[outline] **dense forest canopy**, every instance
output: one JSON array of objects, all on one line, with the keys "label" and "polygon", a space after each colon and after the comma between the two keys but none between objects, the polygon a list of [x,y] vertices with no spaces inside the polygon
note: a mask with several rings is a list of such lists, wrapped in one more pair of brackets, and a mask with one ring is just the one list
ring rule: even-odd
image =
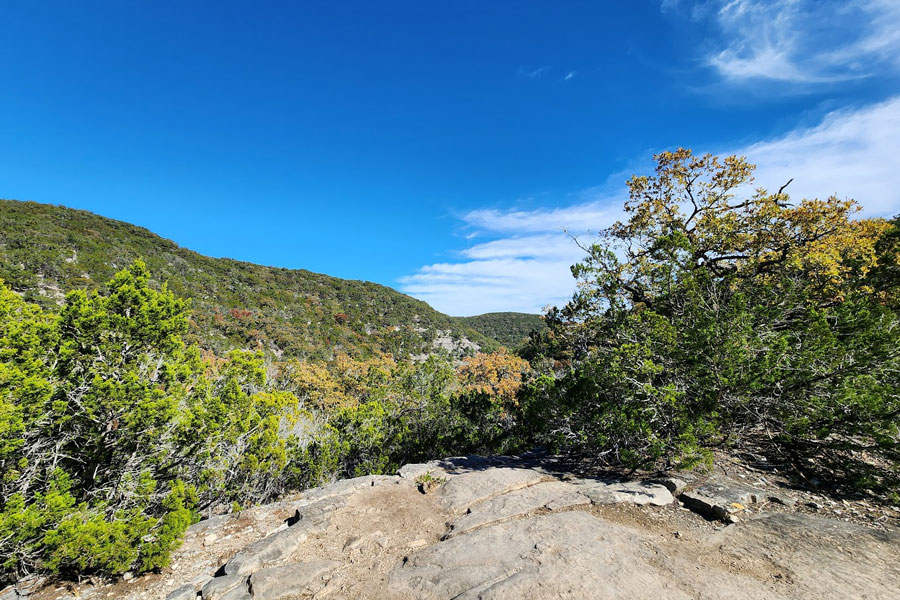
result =
[{"label": "dense forest canopy", "polygon": [[308,271],[268,267],[227,259],[210,258],[188,250],[139,227],[70,208],[0,199],[0,278],[27,300],[48,308],[61,302],[68,291],[77,290],[100,290],[117,271],[140,259],[146,263],[153,277],[152,286],[165,281],[177,296],[192,299],[192,312],[186,339],[221,354],[233,347],[257,348],[288,357],[328,359],[341,352],[362,358],[384,352],[399,357],[428,354],[441,339],[457,354],[471,353],[476,347],[490,352],[500,344],[466,324],[438,312],[425,303],[375,283],[345,280]]},{"label": "dense forest canopy", "polygon": [[495,312],[469,317],[458,317],[457,319],[488,337],[496,340],[508,348],[515,349],[523,345],[528,339],[532,333],[543,330],[545,326],[541,317],[535,314],[511,312]]}]

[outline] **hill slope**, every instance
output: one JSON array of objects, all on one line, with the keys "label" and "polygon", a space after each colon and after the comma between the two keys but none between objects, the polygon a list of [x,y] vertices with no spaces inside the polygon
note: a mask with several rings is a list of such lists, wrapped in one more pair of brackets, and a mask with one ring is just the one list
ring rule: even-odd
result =
[{"label": "hill slope", "polygon": [[456,317],[457,321],[471,327],[485,336],[496,340],[508,348],[514,349],[520,346],[534,330],[542,330],[545,326],[544,322],[540,315],[514,312],[496,312],[468,317]]},{"label": "hill slope", "polygon": [[144,259],[157,283],[166,281],[175,294],[192,299],[193,317],[189,339],[219,353],[234,347],[263,347],[278,355],[329,359],[336,351],[362,357],[381,350],[402,357],[427,353],[440,346],[456,354],[497,347],[497,342],[422,302],[379,284],[337,278],[302,270],[267,267],[229,259],[211,258],[186,249],[143,228],[83,211],[39,203],[0,200],[0,278],[29,300],[44,305],[58,303],[71,289],[99,289],[119,270],[138,258]]}]

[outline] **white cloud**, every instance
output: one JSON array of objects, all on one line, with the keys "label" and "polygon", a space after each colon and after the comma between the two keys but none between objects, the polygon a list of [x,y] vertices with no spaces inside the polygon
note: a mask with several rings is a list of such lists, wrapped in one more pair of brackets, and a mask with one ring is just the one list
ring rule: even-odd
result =
[{"label": "white cloud", "polygon": [[[489,208],[471,211],[463,216],[464,224],[473,231],[466,237],[473,242],[455,261],[427,265],[401,280],[401,289],[444,312],[458,316],[509,310],[537,313],[546,304],[560,305],[569,299],[576,286],[568,268],[583,258],[583,252],[562,230],[586,239],[621,217],[626,191],[623,185],[613,193],[592,191],[593,197],[567,206],[544,207],[531,210]],[[892,216],[900,211],[900,96],[879,104],[829,113],[818,126],[798,128],[780,137],[739,148],[721,148],[719,154],[741,154],[757,165],[756,184],[774,190],[793,178],[788,191],[795,199],[827,196],[852,197],[864,205],[867,216]],[[472,234],[487,241],[474,242]]]},{"label": "white cloud", "polygon": [[566,207],[549,207],[532,210],[514,210],[486,209],[471,211],[462,218],[469,226],[501,233],[531,233],[536,232],[561,231],[566,228],[579,230],[585,228],[580,225],[586,224],[587,228],[596,227],[598,223],[610,223],[610,217],[618,214],[617,207],[611,206],[609,202],[601,200],[595,200]]},{"label": "white cloud", "polygon": [[854,110],[843,110],[830,113],[815,127],[795,130],[777,139],[755,143],[733,152],[745,156],[757,166],[756,185],[770,189],[776,189],[793,178],[792,182],[787,190],[793,198],[823,198],[834,194],[840,197],[851,197],[861,203],[867,216],[892,216],[900,211],[900,95],[885,102]]},{"label": "white cloud", "polygon": [[547,304],[560,304],[568,300],[574,287],[568,267],[581,258],[581,251],[571,252],[568,259],[513,257],[427,265],[417,273],[401,280],[403,291],[427,302],[439,310],[454,315],[470,315],[496,311],[538,312]]},{"label": "white cloud", "polygon": [[584,254],[568,234],[591,238],[591,234],[613,223],[621,214],[622,198],[604,197],[564,207],[549,207],[532,210],[516,210],[486,209],[471,211],[462,217],[466,225],[475,229],[479,234],[497,238],[472,245],[460,253],[460,260],[423,266],[418,272],[400,280],[401,290],[427,302],[439,310],[454,315],[468,315],[499,311],[540,312],[546,305],[561,305],[570,298],[575,286],[569,267],[583,258]]},{"label": "white cloud", "polygon": [[566,235],[561,235],[561,229],[553,233],[530,235],[519,237],[503,238],[477,245],[463,251],[461,255],[474,260],[483,260],[517,258],[536,259],[554,259],[571,257],[573,253],[573,248],[572,240]]},{"label": "white cloud", "polygon": [[520,66],[517,70],[517,74],[522,77],[531,78],[540,78],[552,68],[549,66],[543,66],[533,70],[528,70]]},{"label": "white cloud", "polygon": [[577,73],[576,71],[570,71],[565,75],[564,80],[565,81],[569,81],[575,78],[575,77]]},{"label": "white cloud", "polygon": [[718,47],[706,57],[706,62],[726,78],[732,80],[768,80],[805,84],[836,82],[868,77],[881,68],[896,70],[900,63],[900,3],[895,0],[715,0],[693,4],[690,8],[671,0],[664,0],[660,5],[664,13],[684,8],[695,19],[712,21],[717,31]]}]

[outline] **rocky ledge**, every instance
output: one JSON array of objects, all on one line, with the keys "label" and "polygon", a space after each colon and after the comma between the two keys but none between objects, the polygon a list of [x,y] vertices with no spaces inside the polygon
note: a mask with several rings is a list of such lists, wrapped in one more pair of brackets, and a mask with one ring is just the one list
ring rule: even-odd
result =
[{"label": "rocky ledge", "polygon": [[[190,600],[291,600],[305,598],[481,598],[628,598],[811,598],[897,598],[900,587],[900,531],[890,527],[876,530],[854,523],[795,512],[793,498],[776,489],[765,489],[719,477],[689,484],[677,479],[642,481],[579,477],[548,459],[463,457],[404,467],[397,476],[370,476],[336,482],[280,502],[202,521],[191,528],[170,569],[107,585],[47,586],[31,595],[33,599],[102,598]],[[13,600],[29,593],[22,585],[0,592],[0,600]]]}]

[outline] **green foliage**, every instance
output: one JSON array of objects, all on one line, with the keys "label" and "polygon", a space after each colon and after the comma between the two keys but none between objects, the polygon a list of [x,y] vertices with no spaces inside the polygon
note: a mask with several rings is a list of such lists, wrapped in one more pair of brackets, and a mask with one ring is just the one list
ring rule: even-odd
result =
[{"label": "green foliage", "polygon": [[9,483],[19,477],[28,466],[23,450],[34,423],[43,417],[42,411],[49,401],[53,390],[49,382],[50,368],[45,355],[45,348],[54,346],[59,338],[54,316],[44,314],[39,307],[25,303],[0,281],[0,464],[4,478],[0,483],[5,497]]},{"label": "green foliage", "polygon": [[5,573],[41,570],[64,573],[118,573],[131,568],[145,570],[164,567],[200,508],[233,500],[256,502],[281,492],[298,400],[288,392],[267,390],[264,363],[260,354],[235,351],[215,367],[202,363],[198,350],[181,342],[188,327],[187,303],[175,297],[165,285],[153,290],[146,266],[139,261],[110,280],[107,295],[73,290],[57,316],[25,302],[6,286],[0,286],[0,547]]},{"label": "green foliage", "polygon": [[[445,357],[433,356],[420,363],[396,363],[387,368],[383,364],[368,370],[362,382],[357,382],[356,402],[334,407],[320,416],[326,421],[310,428],[313,432],[312,439],[295,454],[292,486],[302,488],[320,484],[340,477],[392,473],[404,464],[424,461],[443,456],[474,452],[500,452],[516,447],[519,440],[514,436],[513,421],[505,411],[499,399],[482,392],[472,392],[462,387],[452,363]],[[308,423],[316,420],[312,413],[308,413]],[[344,368],[359,369],[345,363]]]},{"label": "green foliage", "polygon": [[188,480],[201,482],[200,507],[205,508],[227,501],[235,500],[242,504],[252,504],[272,497],[283,490],[281,476],[288,463],[288,449],[292,442],[288,434],[297,422],[299,402],[290,392],[268,390],[265,364],[262,354],[233,350],[222,363],[209,373],[210,382],[205,377],[197,387],[197,393],[183,415],[184,425],[178,445],[184,454],[182,471]]},{"label": "green foliage", "polygon": [[416,483],[422,484],[429,483],[433,483],[438,485],[442,484],[446,482],[446,478],[442,477],[436,477],[432,475],[430,471],[426,471],[426,472],[416,478]]},{"label": "green foliage", "polygon": [[872,288],[877,298],[885,305],[896,311],[900,311],[900,216],[895,216],[890,223],[890,228],[883,233],[876,243],[877,263],[868,273],[863,283],[867,286]]},{"label": "green foliage", "polygon": [[546,435],[544,441],[553,447],[597,455],[610,462],[636,467],[652,462],[675,460],[677,466],[686,467],[708,460],[708,454],[700,446],[711,434],[715,411],[707,399],[686,394],[684,389],[669,378],[669,370],[677,359],[679,341],[675,334],[676,326],[648,311],[627,317],[610,332],[611,342],[595,349],[557,377],[544,376],[535,380],[524,392],[525,422]]},{"label": "green foliage", "polygon": [[192,300],[193,313],[185,339],[221,355],[234,348],[272,350],[287,356],[329,361],[340,351],[360,358],[388,352],[398,358],[432,352],[432,341],[443,331],[455,339],[467,338],[489,351],[498,345],[496,341],[414,299],[386,287],[372,283],[344,280],[306,271],[266,267],[238,261],[206,257],[180,247],[139,227],[64,207],[0,199],[0,278],[31,302],[52,308],[71,290],[100,290],[119,268],[141,258],[160,281],[168,281],[173,293]]},{"label": "green foliage", "polygon": [[[138,261],[113,276],[103,292],[70,291],[58,315],[47,312],[0,284],[0,555],[4,556],[0,578],[37,570],[75,576],[90,573],[109,575],[132,569],[143,571],[165,567],[188,526],[203,513],[221,512],[270,500],[291,488],[309,487],[342,476],[394,472],[401,464],[490,446],[507,418],[483,385],[474,396],[461,384],[449,357],[433,356],[420,363],[398,362],[385,355],[359,360],[340,353],[330,365],[295,360],[269,365],[263,353],[240,350],[202,359],[199,349],[182,341],[189,327],[188,303],[176,297],[166,285],[154,286],[145,263]],[[518,369],[488,382],[508,392],[528,366],[520,359],[503,354],[500,365],[511,364]]]},{"label": "green foliage", "polygon": [[496,340],[505,347],[514,350],[520,348],[529,338],[533,333],[543,331],[546,327],[541,315],[512,312],[496,312],[468,317],[455,317],[457,321],[467,325],[490,339]]},{"label": "green foliage", "polygon": [[568,306],[548,313],[549,330],[535,338],[525,354],[546,373],[529,387],[522,405],[525,430],[557,447],[587,451],[627,466],[693,464],[707,460],[709,447],[716,444],[752,444],[792,456],[815,456],[828,449],[873,456],[900,465],[900,378],[900,322],[890,302],[897,290],[892,264],[885,260],[896,248],[892,230],[881,220],[851,220],[855,204],[835,199],[791,204],[787,194],[762,191],[738,200],[733,192],[749,181],[753,168],[740,158],[694,157],[687,149],[660,155],[655,176],[632,178],[627,222],[615,224],[572,271],[582,285]]},{"label": "green foliage", "polygon": [[187,329],[187,306],[163,286],[161,292],[148,287],[149,275],[143,263],[137,262],[128,270],[118,273],[110,283],[108,295],[88,294],[80,290],[71,292],[59,317],[60,343],[53,351],[56,361],[54,372],[55,390],[46,425],[56,438],[56,450],[44,457],[61,467],[96,498],[109,502],[113,506],[130,508],[128,498],[143,495],[143,476],[165,466],[171,458],[166,452],[175,433],[173,423],[181,405],[191,401],[192,384],[200,374],[201,366],[197,352],[185,349],[180,337]]}]

